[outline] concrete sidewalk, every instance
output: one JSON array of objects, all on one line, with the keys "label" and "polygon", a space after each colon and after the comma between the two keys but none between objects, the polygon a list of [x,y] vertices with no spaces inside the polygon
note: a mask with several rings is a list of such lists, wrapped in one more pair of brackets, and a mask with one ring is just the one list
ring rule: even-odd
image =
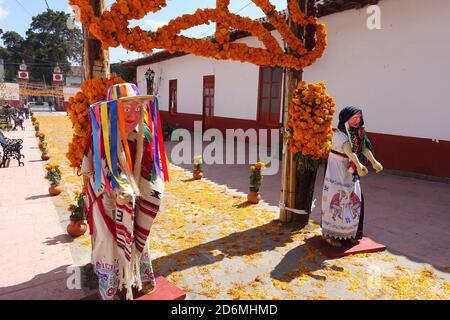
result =
[{"label": "concrete sidewalk", "polygon": [[40,158],[40,153],[31,120],[25,120],[25,131],[15,131],[3,132],[7,137],[23,139],[24,167],[18,167],[16,160],[11,160],[9,167],[0,168],[0,259],[2,267],[0,274],[0,299],[79,299],[86,294],[81,290],[67,290],[67,280],[70,275],[66,272],[68,267],[72,265],[73,261],[68,244],[70,240],[63,229],[52,199],[48,193],[48,182],[44,178],[44,163]]},{"label": "concrete sidewalk", "polygon": [[[449,272],[450,262],[450,184],[428,181],[410,177],[403,177],[385,173],[377,174],[372,172],[361,180],[361,184],[365,199],[366,210],[364,226],[365,234],[378,242],[386,245],[389,251],[405,256],[413,261],[428,263],[440,270]],[[249,166],[236,164],[232,165],[208,165],[204,164],[204,178],[245,193],[249,191]],[[280,200],[280,185],[281,177],[279,172],[277,175],[265,176],[260,190],[263,200],[272,205],[277,207]],[[311,217],[315,222],[320,223],[321,217],[321,198],[324,175],[322,167],[317,176],[314,196],[317,200],[316,207],[313,211]],[[167,142],[167,154],[171,159],[171,151],[176,142]],[[192,166],[180,164],[181,167],[192,171]]]}]

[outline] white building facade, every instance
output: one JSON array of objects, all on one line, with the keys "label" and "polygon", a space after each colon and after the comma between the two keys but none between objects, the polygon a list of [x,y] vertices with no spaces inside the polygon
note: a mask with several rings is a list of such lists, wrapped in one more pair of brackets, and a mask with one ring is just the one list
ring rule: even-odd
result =
[{"label": "white building facade", "polygon": [[[382,0],[377,4],[381,10],[381,29],[370,30],[367,26],[368,14],[366,8],[348,10],[324,16],[319,19],[328,27],[328,46],[323,57],[313,65],[304,70],[304,80],[308,82],[325,81],[328,91],[336,100],[338,112],[347,105],[358,106],[363,109],[366,127],[375,146],[377,157],[389,169],[450,178],[450,58],[450,0],[415,0],[413,6],[410,0]],[[283,70],[232,61],[223,61],[182,54],[171,55],[164,52],[127,63],[136,68],[137,83],[141,92],[158,94],[164,121],[172,125],[178,124],[192,130],[194,120],[202,121],[204,128],[232,129],[265,128],[280,128],[282,116],[283,84]],[[262,45],[255,38],[250,36],[235,40],[255,47]],[[155,72],[153,87],[148,87],[145,73],[150,69]],[[282,44],[278,31],[272,31],[273,36]],[[338,118],[336,113],[334,126]]]}]

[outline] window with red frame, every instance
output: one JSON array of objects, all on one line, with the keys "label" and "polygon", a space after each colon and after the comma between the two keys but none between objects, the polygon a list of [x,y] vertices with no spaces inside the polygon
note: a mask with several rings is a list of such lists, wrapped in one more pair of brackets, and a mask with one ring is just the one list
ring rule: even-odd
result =
[{"label": "window with red frame", "polygon": [[176,114],[177,112],[177,81],[176,79],[174,80],[169,80],[169,110],[170,114]]},{"label": "window with red frame", "polygon": [[282,94],[282,68],[278,67],[260,67],[259,87],[258,110],[258,119],[261,123],[268,124],[278,125],[280,121],[281,100]]}]

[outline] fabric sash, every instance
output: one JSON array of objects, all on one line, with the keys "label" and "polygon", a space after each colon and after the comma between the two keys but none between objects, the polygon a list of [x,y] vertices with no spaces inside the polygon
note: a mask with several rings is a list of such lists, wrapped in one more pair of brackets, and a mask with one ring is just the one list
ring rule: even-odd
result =
[{"label": "fabric sash", "polygon": [[130,172],[133,172],[133,168],[131,156],[129,146],[127,141],[125,123],[124,109],[123,107],[122,100],[118,100],[118,119],[122,141],[125,153],[128,166]]},{"label": "fabric sash", "polygon": [[101,165],[100,146],[100,132],[99,119],[96,115],[94,110],[95,106],[94,104],[90,109],[91,119],[92,125],[93,145],[94,169],[95,173],[94,186],[95,189],[99,189],[101,185],[102,171]]},{"label": "fabric sash", "polygon": [[117,113],[117,101],[112,101],[110,104],[110,110],[111,128],[110,126],[111,134],[111,168],[114,178],[112,182],[114,189],[118,188],[120,183],[118,178],[118,154],[117,156],[118,149],[118,136]]},{"label": "fabric sash", "polygon": [[107,162],[109,168],[112,168],[111,152],[110,143],[110,135],[109,124],[108,109],[107,111],[108,106],[106,102],[102,102],[100,106],[101,118],[102,134],[105,151],[106,158]]}]

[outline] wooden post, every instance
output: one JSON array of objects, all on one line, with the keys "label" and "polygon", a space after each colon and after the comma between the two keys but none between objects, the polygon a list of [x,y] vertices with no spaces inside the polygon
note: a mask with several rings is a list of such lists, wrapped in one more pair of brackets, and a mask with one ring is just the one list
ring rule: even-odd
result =
[{"label": "wooden post", "polygon": [[[100,41],[90,35],[89,29],[83,26],[84,49],[83,56],[83,62],[84,80],[88,80],[96,78],[105,77],[110,77],[110,71],[109,54],[108,49],[103,49]],[[105,0],[90,0],[90,3],[94,10],[94,14],[97,16],[100,16],[106,8]]]},{"label": "wooden post", "polygon": [[[283,137],[282,176],[280,201],[288,207],[291,208],[295,208],[296,201],[297,169],[293,154],[288,149],[288,139],[286,130],[289,119],[289,107],[293,91],[302,79],[302,71],[298,71],[289,67],[286,73],[285,84],[284,118],[283,129],[284,127]],[[280,221],[288,223],[294,221],[294,213],[288,210],[282,209],[280,211]],[[289,25],[291,29],[298,38],[303,37],[304,30],[293,22],[289,15]],[[307,0],[297,0],[302,11],[306,11]],[[291,54],[296,54],[291,51],[288,47],[288,52]]]}]

